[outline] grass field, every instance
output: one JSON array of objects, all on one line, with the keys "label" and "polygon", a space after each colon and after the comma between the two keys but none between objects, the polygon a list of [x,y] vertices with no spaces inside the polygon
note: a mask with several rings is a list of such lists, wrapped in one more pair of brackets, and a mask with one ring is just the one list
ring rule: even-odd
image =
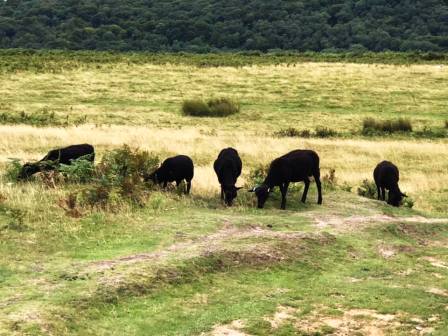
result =
[{"label": "grass field", "polygon": [[[84,186],[72,184],[45,185],[40,179],[20,184],[0,177],[0,335],[418,335],[446,335],[448,331],[448,208],[448,138],[417,137],[412,134],[361,136],[362,120],[367,117],[382,119],[408,118],[416,131],[426,128],[443,131],[448,117],[447,64],[406,64],[315,62],[208,67],[179,62],[129,62],[125,60],[76,62],[66,66],[60,55],[37,71],[24,65],[12,71],[4,61],[0,73],[0,146],[0,169],[5,173],[10,157],[24,161],[40,159],[52,147],[88,142],[96,146],[98,161],[105,152],[126,143],[158,154],[162,158],[177,153],[190,154],[196,166],[191,197],[174,192],[153,191],[143,208],[126,202],[113,211],[82,209],[79,217],[68,216],[59,204],[68,194]],[[219,186],[211,166],[220,149],[229,146],[237,148],[243,160],[243,174],[238,185],[248,185],[250,171],[295,148],[310,148],[319,152],[323,177],[334,168],[338,186],[324,182],[324,205],[318,206],[313,184],[306,204],[299,204],[300,190],[288,194],[287,211],[279,210],[278,194],[271,198],[263,210],[256,209],[253,195],[241,190],[234,208],[223,207],[218,196]],[[363,179],[371,179],[374,165],[385,158],[400,166],[401,187],[415,202],[414,208],[392,208],[383,203],[358,196],[356,192]],[[183,99],[224,97],[240,101],[241,113],[227,118],[198,118],[182,116],[180,109]],[[337,136],[326,138],[276,137],[274,133],[291,126],[301,130],[313,130],[319,126],[335,129]],[[22,111],[28,115],[56,113],[45,125],[33,126],[17,117]]]}]

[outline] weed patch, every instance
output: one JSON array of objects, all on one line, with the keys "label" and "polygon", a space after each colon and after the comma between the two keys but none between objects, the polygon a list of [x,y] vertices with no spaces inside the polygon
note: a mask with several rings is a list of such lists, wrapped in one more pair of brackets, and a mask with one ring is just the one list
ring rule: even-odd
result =
[{"label": "weed patch", "polygon": [[376,184],[372,181],[365,179],[358,188],[356,193],[360,196],[372,199],[376,199],[377,194],[376,196],[377,191]]}]

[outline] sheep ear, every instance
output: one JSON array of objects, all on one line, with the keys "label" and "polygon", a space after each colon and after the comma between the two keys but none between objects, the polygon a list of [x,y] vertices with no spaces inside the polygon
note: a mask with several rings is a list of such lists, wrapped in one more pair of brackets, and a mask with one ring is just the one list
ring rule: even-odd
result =
[{"label": "sheep ear", "polygon": [[273,189],[269,188],[267,189],[268,193],[272,191],[272,190]]}]

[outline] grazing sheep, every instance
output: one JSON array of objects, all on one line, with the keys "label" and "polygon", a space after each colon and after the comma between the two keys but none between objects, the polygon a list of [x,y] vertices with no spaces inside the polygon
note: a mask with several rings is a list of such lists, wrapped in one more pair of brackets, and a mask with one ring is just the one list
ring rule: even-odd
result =
[{"label": "grazing sheep", "polygon": [[233,201],[237,196],[237,192],[240,188],[235,186],[238,178],[241,174],[242,166],[242,162],[237,151],[233,148],[228,148],[222,149],[217,158],[214,162],[213,166],[219,182],[221,186],[221,199],[223,199],[228,206],[232,205]]},{"label": "grazing sheep", "polygon": [[84,158],[89,161],[93,162],[95,157],[94,147],[89,144],[79,144],[77,145],[72,145],[67,147],[55,149],[48,152],[46,156],[39,161],[34,163],[27,163],[23,165],[21,171],[19,172],[18,179],[25,179],[30,177],[38,172],[44,171],[48,171],[56,169],[60,164],[70,165],[72,161],[80,158]]},{"label": "grazing sheep", "polygon": [[168,182],[172,182],[175,181],[177,187],[184,179],[187,184],[185,193],[189,194],[191,187],[191,181],[194,175],[194,167],[192,159],[190,157],[183,155],[180,155],[168,158],[167,158],[156,171],[145,177],[145,180],[151,180],[155,183],[162,184],[165,189]]},{"label": "grazing sheep", "polygon": [[389,161],[382,161],[375,168],[373,173],[376,186],[377,186],[378,200],[382,200],[385,201],[385,192],[386,188],[389,191],[387,203],[394,206],[398,207],[401,202],[403,197],[407,197],[408,196],[401,192],[398,185],[399,177],[399,171],[396,165]]},{"label": "grazing sheep", "polygon": [[258,200],[258,208],[263,208],[270,192],[275,186],[279,186],[281,191],[282,196],[281,209],[285,209],[286,205],[286,195],[290,182],[305,182],[305,187],[301,201],[305,203],[310,183],[309,177],[313,176],[317,185],[318,195],[318,204],[322,204],[322,198],[320,177],[319,158],[318,154],[311,150],[295,150],[272,161],[267,176],[261,185],[253,188],[250,192],[255,192]]}]

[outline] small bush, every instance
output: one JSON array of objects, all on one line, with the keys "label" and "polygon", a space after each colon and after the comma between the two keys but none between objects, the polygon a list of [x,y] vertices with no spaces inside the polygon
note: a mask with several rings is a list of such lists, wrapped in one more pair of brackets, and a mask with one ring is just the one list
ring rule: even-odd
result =
[{"label": "small bush", "polygon": [[[107,209],[109,205],[119,204],[122,200],[129,200],[135,204],[143,206],[149,194],[149,187],[143,182],[143,177],[156,169],[159,163],[159,158],[155,155],[146,151],[142,151],[138,149],[133,149],[126,145],[122,147],[106,153],[95,169],[94,174],[93,183],[80,193],[80,204],[95,208]],[[88,176],[88,170],[84,170],[82,176]]]},{"label": "small bush", "polygon": [[184,115],[193,116],[210,116],[211,112],[210,109],[206,103],[201,100],[186,100],[188,101],[184,101],[182,107],[182,111]]},{"label": "small bush", "polygon": [[240,111],[240,107],[239,104],[227,98],[220,98],[218,99],[213,99],[208,101],[207,104],[209,106],[211,113],[212,116],[216,116],[221,117],[227,116],[238,113]]},{"label": "small bush", "polygon": [[412,124],[410,120],[401,118],[394,120],[377,120],[374,118],[367,118],[363,120],[363,124],[362,135],[372,135],[386,133],[390,134],[397,132],[412,132]]},{"label": "small bush", "polygon": [[367,179],[365,179],[364,181],[363,179],[361,186],[358,187],[357,192],[360,196],[372,199],[376,199],[377,198],[376,196],[377,190],[376,185],[374,182]]},{"label": "small bush", "polygon": [[245,185],[249,188],[253,187],[254,186],[262,184],[267,175],[269,169],[269,165],[260,165],[255,168],[251,169],[249,176]]},{"label": "small bush", "polygon": [[415,204],[414,200],[410,197],[408,196],[403,199],[402,204],[403,206],[409,208],[413,208],[414,204]]},{"label": "small bush", "polygon": [[315,136],[321,138],[333,137],[338,135],[338,133],[336,131],[326,127],[317,127],[315,130]]},{"label": "small bush", "polygon": [[444,125],[445,128],[448,129],[448,120],[445,120]]},{"label": "small bush", "polygon": [[105,176],[116,184],[119,184],[123,181],[131,176],[136,176],[141,177],[154,171],[159,166],[159,160],[158,156],[148,152],[132,148],[127,145],[124,145],[120,148],[109,152],[104,155],[101,161],[96,168],[96,176]]},{"label": "small bush", "polygon": [[219,98],[217,99],[210,99],[209,101],[205,102],[201,100],[188,100],[184,101],[182,107],[182,111],[184,115],[202,117],[223,117],[238,113],[240,110],[239,104],[232,100],[227,98]]},{"label": "small bush", "polygon": [[21,165],[20,159],[14,158],[9,158],[9,162],[8,162],[4,176],[6,180],[12,182],[16,182],[18,178],[20,172],[22,168],[22,163]]},{"label": "small bush", "polygon": [[58,168],[58,171],[63,174],[67,182],[78,183],[85,183],[91,181],[94,176],[95,172],[95,168],[92,162],[88,160],[88,155],[84,156],[72,161],[70,165],[61,164]]},{"label": "small bush", "polygon": [[299,130],[293,127],[288,127],[290,128],[280,129],[280,130],[273,133],[274,136],[277,137],[297,137],[308,138],[311,136],[311,132],[308,130]]}]

